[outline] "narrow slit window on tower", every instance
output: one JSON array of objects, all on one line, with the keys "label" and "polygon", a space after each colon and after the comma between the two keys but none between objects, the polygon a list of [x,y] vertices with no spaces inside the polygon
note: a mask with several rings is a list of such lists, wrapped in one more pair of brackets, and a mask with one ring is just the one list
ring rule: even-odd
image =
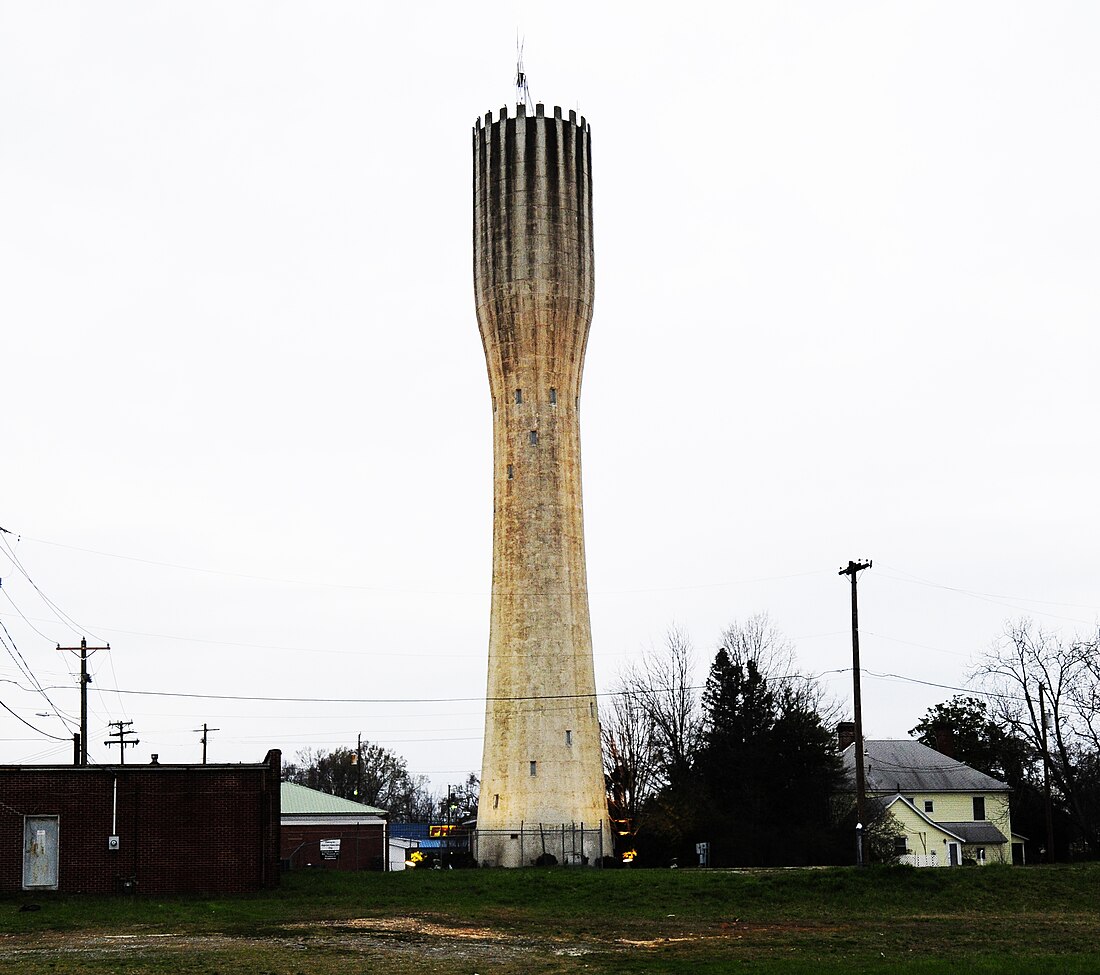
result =
[{"label": "narrow slit window on tower", "polygon": [[549,400],[551,405],[556,405],[557,401],[557,393],[555,388],[551,388],[549,394]]},{"label": "narrow slit window on tower", "polygon": [[573,740],[573,734],[571,730],[565,730],[565,741],[567,746],[572,746]]},{"label": "narrow slit window on tower", "polygon": [[530,774],[532,777],[537,775],[537,762],[533,760],[530,763]]},{"label": "narrow slit window on tower", "polygon": [[514,469],[512,464],[507,464],[507,478],[510,480],[514,478]]},{"label": "narrow slit window on tower", "polygon": [[499,801],[500,797],[499,794],[495,794],[494,797],[494,808],[498,808],[499,806]]},{"label": "narrow slit window on tower", "polygon": [[515,391],[514,399],[516,404],[522,404],[522,390],[517,388]]},{"label": "narrow slit window on tower", "polygon": [[529,434],[529,441],[530,445],[538,445],[538,430],[532,430]]}]

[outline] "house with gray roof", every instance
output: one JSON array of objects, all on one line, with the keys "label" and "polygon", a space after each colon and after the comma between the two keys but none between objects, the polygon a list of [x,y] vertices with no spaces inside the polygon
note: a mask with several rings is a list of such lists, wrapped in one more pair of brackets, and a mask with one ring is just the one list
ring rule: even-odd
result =
[{"label": "house with gray roof", "polygon": [[[921,866],[955,866],[970,860],[978,864],[1023,862],[1025,838],[1012,834],[1009,807],[1010,786],[919,742],[910,740],[864,740],[864,760],[867,795],[880,801],[901,829],[896,848],[900,862]],[[840,753],[846,770],[854,779],[855,755],[853,742]]]}]

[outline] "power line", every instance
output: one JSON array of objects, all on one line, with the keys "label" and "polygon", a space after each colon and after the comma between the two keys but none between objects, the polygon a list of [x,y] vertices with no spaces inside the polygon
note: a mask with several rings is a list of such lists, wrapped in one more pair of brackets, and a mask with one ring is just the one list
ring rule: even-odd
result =
[{"label": "power line", "polygon": [[[514,702],[570,700],[587,700],[593,698],[625,697],[665,693],[673,688],[648,686],[609,691],[595,691],[591,693],[497,697],[397,698],[336,698],[316,696],[296,696],[217,694],[194,692],[147,690],[128,688],[106,688],[109,693],[137,696],[165,697],[206,700],[223,700],[282,703],[368,704],[372,705],[403,704],[481,703],[488,701],[499,703]],[[798,674],[775,676],[768,680],[799,680],[812,681],[828,675],[850,672],[850,668],[835,668],[808,675]],[[706,684],[692,684],[683,689],[694,691],[704,690]]]},{"label": "power line", "polygon": [[60,711],[50,698],[44,687],[32,671],[4,623],[0,620],[0,627],[3,631],[4,636],[0,636],[0,642],[5,648],[16,664],[18,670],[29,680],[33,687],[44,699],[68,728],[68,722]]},{"label": "power line", "polygon": [[[43,639],[52,644],[56,642],[49,637],[36,627],[29,617],[26,616],[18,605],[14,601],[6,588],[0,586],[0,590],[8,601],[28,626],[32,630]],[[43,620],[36,620],[39,622],[48,622]]]},{"label": "power line", "polygon": [[[606,698],[641,696],[666,693],[673,688],[648,686],[609,691],[596,691],[590,694],[538,695],[488,698],[484,697],[380,698],[337,698],[317,696],[301,697],[266,695],[216,694],[193,692],[148,690],[129,688],[106,688],[108,692],[126,695],[203,700],[220,700],[271,703],[281,703],[373,705],[416,704],[450,704],[494,702],[579,701],[595,698]],[[872,678],[896,681],[1002,700],[1022,702],[1026,700],[1023,696],[932,681],[891,672],[879,672],[862,667],[862,673]],[[852,668],[843,667],[823,670],[813,674],[778,675],[767,679],[771,681],[794,680],[814,681],[830,675],[850,673]],[[705,689],[705,683],[685,686],[684,690],[699,691]],[[1072,704],[1066,702],[1062,707],[1076,710]]]},{"label": "power line", "polygon": [[[86,628],[82,627],[49,598],[31,577],[29,573],[18,558],[4,534],[0,534],[0,542],[7,551],[7,556],[11,562],[31,585],[49,608],[55,613],[59,619],[73,630],[74,634],[79,636],[83,632],[92,632]],[[92,633],[97,639],[101,639],[96,634]]]},{"label": "power line", "polygon": [[619,696],[633,692],[622,691],[559,695],[486,698],[481,697],[429,698],[333,698],[316,696],[304,697],[261,695],[210,694],[191,692],[177,692],[113,688],[107,688],[112,693],[128,695],[208,700],[229,700],[277,703],[381,704],[460,703],[550,700],[584,700],[596,697]]},{"label": "power line", "polygon": [[[80,635],[79,624],[44,593],[31,576],[16,554],[6,536],[12,533],[6,529],[0,529],[0,541],[6,551],[5,555],[35,590],[48,608],[52,610],[58,620]],[[82,663],[80,679],[81,695],[80,754],[82,764],[87,764],[87,703],[86,694],[87,684],[90,680],[86,667],[86,658],[82,658]],[[66,727],[71,727],[70,722],[56,705],[50,699],[45,689],[27,666],[27,676],[37,688]],[[33,630],[45,639],[44,634],[34,626],[14,601],[9,593],[5,591],[5,595],[10,603]],[[0,619],[0,627],[11,638],[4,623]],[[86,643],[85,638],[81,636],[82,645]],[[61,653],[60,643],[55,648]]]},{"label": "power line", "polygon": [[36,690],[40,688],[40,684],[30,668],[11,635],[4,624],[0,621],[0,629],[4,630],[0,638],[0,644],[5,648],[16,667],[16,671],[31,683],[32,687]]},{"label": "power line", "polygon": [[[42,544],[119,560],[206,574],[288,585],[356,591],[421,595],[452,595],[484,597],[493,594],[488,590],[432,590],[376,586],[274,577],[144,558],[109,552],[61,543],[26,535],[20,535],[21,539]],[[640,594],[685,591],[710,588],[719,588],[773,581],[777,581],[822,574],[823,570],[811,570],[801,572],[765,577],[679,586],[614,590],[584,590],[591,596]],[[561,590],[549,593],[538,593],[528,590],[512,592],[527,595],[568,595],[582,590]]]},{"label": "power line", "polygon": [[986,691],[924,680],[894,673],[880,673],[864,668],[864,673],[874,678],[892,680],[966,693],[986,697],[1006,700],[1025,701],[1023,697],[998,692]]},{"label": "power line", "polygon": [[[422,653],[400,650],[351,650],[322,647],[310,647],[243,642],[124,629],[99,625],[97,629],[109,632],[204,645],[234,647],[267,651],[280,651],[284,652],[329,654],[364,657],[385,657],[435,659],[486,658],[487,650],[464,652],[444,651],[429,653]],[[604,651],[594,654],[599,658],[633,655],[636,651]],[[817,634],[797,639],[810,639],[827,634]],[[0,618],[10,614],[0,613]],[[30,625],[30,619],[23,617]]]},{"label": "power line", "polygon": [[910,577],[909,579],[898,579],[887,574],[886,578],[893,578],[897,581],[912,582],[934,588],[938,588],[976,597],[1035,603],[1073,608],[1098,609],[1094,604],[1073,603],[1009,595],[981,592],[959,587],[950,586],[924,579],[900,568],[887,565],[883,567]]},{"label": "power line", "polygon": [[[1060,606],[1066,606],[1097,609],[1083,604],[1059,603],[1043,600],[1035,600],[1022,597],[1000,596],[973,591],[924,580],[909,573],[904,573],[912,577],[907,579],[887,574],[880,576],[885,579],[912,585],[919,585],[951,592],[1018,611],[1022,611],[1064,621],[1094,626],[1095,621],[1072,617],[1014,604],[1004,600],[1013,600]],[[905,570],[895,569],[895,571],[903,572]]]},{"label": "power line", "polygon": [[[865,669],[863,673],[875,678],[892,680],[955,691],[960,693],[999,700],[1021,703],[1027,703],[1027,698],[1023,696],[994,691],[987,691],[969,687],[963,687],[914,678],[892,673],[878,673]],[[1094,713],[1089,709],[1066,701],[1059,704],[1060,709],[1064,711],[1073,711],[1081,715]]]},{"label": "power line", "polygon": [[296,646],[235,641],[144,631],[138,631],[100,625],[98,629],[115,633],[198,644],[270,651],[278,651],[298,653],[321,653],[352,656],[380,656],[433,658],[484,657],[488,651],[457,653],[446,651],[435,653],[417,653],[405,651],[348,650],[335,648]]},{"label": "power line", "polygon": [[[362,585],[275,577],[145,558],[83,547],[21,534],[20,539],[36,543],[123,561],[193,572],[281,584],[360,591],[433,595],[462,595],[481,596],[490,595],[489,590],[429,590]],[[901,573],[909,579],[882,573],[879,578],[940,589],[988,601],[1004,600],[1074,608],[1089,608],[1100,612],[1100,608],[1082,603],[1072,603],[976,591],[927,580],[898,567],[882,564],[884,568]],[[728,587],[791,579],[823,574],[825,570],[811,570],[771,576],[678,586],[608,590],[588,589],[589,596],[642,594]],[[1090,625],[1094,621],[1041,613],[1056,618]],[[1001,603],[1009,608],[1022,609],[1009,603]],[[87,628],[79,627],[82,631],[92,633]],[[6,528],[0,531],[11,534]]]},{"label": "power line", "polygon": [[67,742],[69,738],[60,738],[47,732],[44,732],[41,727],[36,727],[28,721],[21,715],[16,713],[6,704],[0,700],[0,708],[9,713],[15,720],[20,721],[28,727],[34,732],[41,735],[45,738],[52,738],[56,742]]}]

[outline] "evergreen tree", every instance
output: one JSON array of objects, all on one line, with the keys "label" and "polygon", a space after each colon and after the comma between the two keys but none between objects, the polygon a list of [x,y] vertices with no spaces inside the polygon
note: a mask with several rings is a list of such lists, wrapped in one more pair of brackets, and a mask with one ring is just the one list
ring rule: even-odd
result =
[{"label": "evergreen tree", "polygon": [[821,862],[830,858],[833,841],[830,819],[830,797],[841,787],[841,767],[831,735],[803,689],[794,685],[802,678],[788,674],[766,677],[753,657],[735,661],[724,647],[716,656],[703,694],[704,739],[695,769],[706,800],[704,807],[715,862],[736,865],[778,865]]}]

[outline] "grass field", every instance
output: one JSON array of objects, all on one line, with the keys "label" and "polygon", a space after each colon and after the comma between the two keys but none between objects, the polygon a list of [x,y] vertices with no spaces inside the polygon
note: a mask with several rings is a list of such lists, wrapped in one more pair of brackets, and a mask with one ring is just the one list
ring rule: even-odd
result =
[{"label": "grass field", "polygon": [[279,891],[226,899],[150,898],[10,897],[0,900],[0,973],[151,973],[241,975],[347,975],[351,973],[439,973],[443,975],[555,975],[568,972],[607,973],[867,973],[1075,975],[1100,972],[1100,865],[1049,868],[776,870],[755,872],[562,870],[415,872],[385,875],[300,871],[285,875]]}]

